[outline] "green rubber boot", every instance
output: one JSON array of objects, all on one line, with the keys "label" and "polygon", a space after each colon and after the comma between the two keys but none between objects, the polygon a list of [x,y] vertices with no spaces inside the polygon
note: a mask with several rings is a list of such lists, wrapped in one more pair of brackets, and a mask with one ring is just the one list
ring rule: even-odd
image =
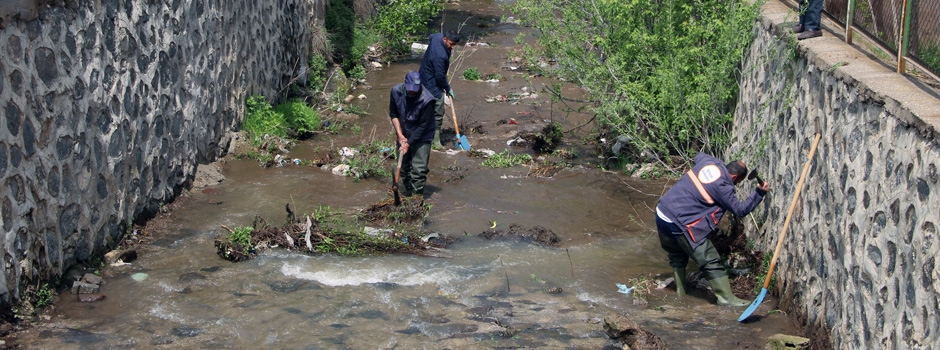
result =
[{"label": "green rubber boot", "polygon": [[726,275],[709,281],[714,293],[717,298],[717,304],[721,306],[738,307],[748,306],[751,302],[746,300],[740,299],[733,294],[729,279]]},{"label": "green rubber boot", "polygon": [[431,144],[432,150],[435,150],[440,151],[444,149],[443,145],[441,144],[440,137],[440,130],[437,130],[434,135],[434,136],[433,140]]},{"label": "green rubber boot", "polygon": [[685,268],[674,268],[674,278],[676,289],[677,296],[681,297],[686,294],[686,276],[687,276]]}]

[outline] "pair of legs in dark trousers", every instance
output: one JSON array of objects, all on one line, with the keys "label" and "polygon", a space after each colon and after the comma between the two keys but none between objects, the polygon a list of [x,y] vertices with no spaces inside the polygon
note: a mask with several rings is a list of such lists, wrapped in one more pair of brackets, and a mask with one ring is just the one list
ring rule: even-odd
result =
[{"label": "pair of legs in dark trousers", "polygon": [[711,241],[707,239],[694,250],[677,224],[664,222],[657,214],[656,223],[662,248],[666,251],[674,271],[677,295],[681,296],[685,294],[686,266],[690,257],[698,264],[703,278],[708,281],[717,299],[717,304],[723,306],[730,306],[734,307],[747,306],[750,302],[736,297],[733,293],[726,269],[721,263],[721,258]]},{"label": "pair of legs in dark trousers", "polygon": [[799,0],[799,23],[803,26],[802,30],[809,31],[819,30],[821,27],[821,14],[823,7],[823,0]]},{"label": "pair of legs in dark trousers", "polygon": [[657,216],[656,221],[657,227],[662,248],[667,252],[671,267],[685,269],[688,263],[690,257],[698,264],[705,280],[710,280],[728,275],[720,261],[721,257],[710,240],[708,240],[693,250],[678,225],[674,223],[667,223]]},{"label": "pair of legs in dark trousers", "polygon": [[398,155],[403,158],[400,173],[404,196],[419,195],[423,195],[429,169],[429,158],[431,150],[431,143],[427,142],[410,145],[408,153]]}]

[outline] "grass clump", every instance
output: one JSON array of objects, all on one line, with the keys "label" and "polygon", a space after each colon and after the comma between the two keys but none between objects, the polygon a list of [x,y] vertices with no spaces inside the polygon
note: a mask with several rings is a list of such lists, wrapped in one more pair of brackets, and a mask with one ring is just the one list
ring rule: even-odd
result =
[{"label": "grass clump", "polygon": [[480,164],[487,167],[497,168],[510,167],[528,163],[532,161],[531,155],[527,154],[520,154],[516,155],[511,153],[508,149],[504,151],[496,154],[489,157]]},{"label": "grass clump", "polygon": [[304,138],[308,137],[315,131],[320,130],[321,122],[318,112],[299,99],[290,102],[284,103],[277,106],[274,111],[283,115],[284,120],[289,132],[295,137],[300,138]]},{"label": "grass clump", "polygon": [[462,72],[462,75],[463,79],[473,81],[479,80],[481,79],[481,75],[477,68],[475,67],[471,67],[466,69]]},{"label": "grass clump", "polygon": [[251,96],[246,102],[246,113],[245,118],[242,124],[242,129],[248,133],[252,146],[259,146],[264,142],[266,136],[283,137],[287,137],[287,132],[286,121],[283,114],[276,112],[263,96]]}]

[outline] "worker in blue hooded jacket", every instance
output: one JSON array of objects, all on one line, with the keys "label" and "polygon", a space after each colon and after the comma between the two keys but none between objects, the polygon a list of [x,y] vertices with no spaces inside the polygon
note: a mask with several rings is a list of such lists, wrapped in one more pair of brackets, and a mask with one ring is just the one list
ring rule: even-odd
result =
[{"label": "worker in blue hooded jacket", "polygon": [[393,86],[390,93],[389,116],[395,129],[399,152],[398,156],[402,158],[400,173],[404,196],[423,195],[429,169],[428,165],[431,149],[431,142],[434,136],[434,107],[436,100],[427,89],[422,87],[420,73],[411,71],[406,74],[404,82]]},{"label": "worker in blue hooded jacket", "polygon": [[429,36],[429,45],[424,55],[419,69],[423,86],[437,99],[435,107],[435,133],[432,142],[432,148],[436,150],[444,149],[439,139],[445,110],[444,106],[453,103],[448,98],[454,98],[453,90],[447,79],[452,50],[461,39],[456,31],[451,30],[446,33],[436,33]]},{"label": "worker in blue hooded jacket", "polygon": [[736,297],[732,292],[727,272],[716,249],[708,237],[717,230],[717,226],[726,210],[742,218],[755,209],[769,189],[769,184],[765,182],[757,186],[752,194],[742,202],[737,199],[735,186],[746,178],[747,168],[743,162],[735,161],[725,164],[716,158],[700,152],[694,159],[695,166],[680,178],[674,186],[662,196],[656,208],[656,222],[662,248],[666,251],[674,273],[677,293],[680,297],[685,294],[686,267],[690,257],[697,263],[704,279],[708,280],[717,298],[717,304],[724,306],[748,306],[750,302]]}]

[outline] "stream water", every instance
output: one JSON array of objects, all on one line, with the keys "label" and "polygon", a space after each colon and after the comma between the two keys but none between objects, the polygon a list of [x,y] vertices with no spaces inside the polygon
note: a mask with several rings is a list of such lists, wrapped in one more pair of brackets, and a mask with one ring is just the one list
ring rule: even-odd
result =
[{"label": "stream water", "polygon": [[[655,232],[653,207],[671,183],[633,178],[599,170],[590,150],[570,136],[563,147],[579,152],[575,165],[548,177],[532,176],[528,167],[488,168],[464,153],[432,152],[428,202],[432,205],[425,229],[463,238],[448,249],[449,259],[405,255],[350,257],[332,255],[310,256],[271,248],[248,262],[231,263],[217,256],[212,240],[224,231],[219,226],[248,226],[257,214],[274,223],[283,219],[286,202],[297,212],[311,212],[318,206],[329,206],[339,212],[353,213],[388,198],[389,179],[370,179],[357,182],[317,168],[298,166],[260,168],[256,161],[229,159],[223,164],[225,182],[188,194],[162,226],[151,228],[151,240],[138,248],[139,258],[127,266],[102,269],[104,301],[82,304],[66,290],[46,320],[7,343],[28,348],[85,349],[139,348],[430,349],[457,348],[562,348],[595,349],[618,345],[604,334],[603,318],[621,313],[662,338],[673,349],[763,348],[767,338],[776,333],[795,334],[785,314],[771,312],[772,298],[757,310],[757,322],[735,322],[742,309],[717,307],[710,292],[694,288],[687,297],[676,298],[672,289],[646,291],[644,298],[618,293],[616,284],[672,276]],[[452,67],[457,113],[471,125],[480,125],[486,133],[466,133],[475,149],[529,151],[505,145],[521,130],[539,131],[550,118],[570,130],[590,120],[590,114],[564,112],[560,103],[551,103],[548,96],[488,103],[493,97],[537,93],[548,81],[511,70],[515,36],[528,30],[504,19],[511,17],[491,1],[464,1],[449,5],[442,20],[444,29],[460,27],[468,41],[483,43],[487,46],[458,46]],[[374,125],[382,137],[390,128],[385,116],[389,89],[420,64],[420,54],[369,73],[368,87],[354,92],[367,97],[357,103],[370,113],[358,121],[364,131],[306,141],[292,150],[290,157],[313,158],[325,148],[352,145],[371,134]],[[514,223],[528,227],[540,225],[557,233],[561,241],[561,248],[510,241],[487,241],[475,237],[494,223],[502,230]],[[471,82],[459,79],[461,71],[474,66],[484,75],[499,72],[505,79],[497,83]],[[465,176],[455,179],[443,168],[458,166]],[[518,124],[496,122],[513,118]],[[545,292],[558,286],[562,293]],[[566,94],[578,91],[566,86]]]}]

